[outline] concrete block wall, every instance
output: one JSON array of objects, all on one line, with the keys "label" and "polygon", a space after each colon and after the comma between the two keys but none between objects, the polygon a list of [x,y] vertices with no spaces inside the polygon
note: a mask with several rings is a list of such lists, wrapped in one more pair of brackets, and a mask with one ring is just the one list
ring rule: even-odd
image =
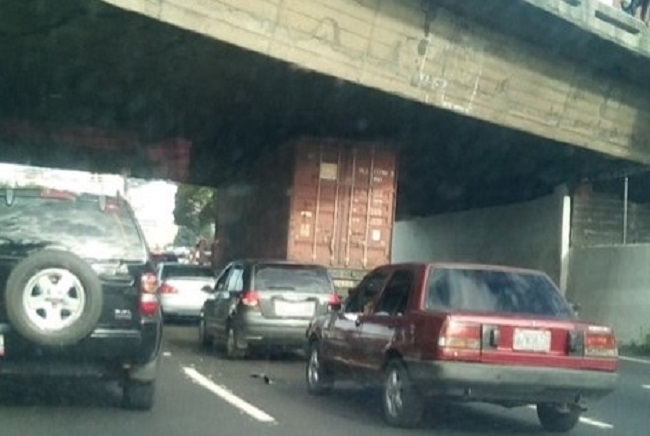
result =
[{"label": "concrete block wall", "polygon": [[650,244],[640,244],[638,245],[627,245],[591,247],[573,247],[570,251],[570,258],[568,279],[567,296],[581,305],[580,315],[585,319],[613,326],[620,341],[625,343],[639,340],[650,331]]},{"label": "concrete block wall", "polygon": [[395,226],[392,251],[393,262],[420,261],[457,261],[508,265],[538,269],[545,271],[559,284],[562,280],[563,237],[567,233],[562,231],[565,221],[563,217],[565,203],[563,194],[557,193],[533,201],[512,205],[467,211],[397,222]]}]

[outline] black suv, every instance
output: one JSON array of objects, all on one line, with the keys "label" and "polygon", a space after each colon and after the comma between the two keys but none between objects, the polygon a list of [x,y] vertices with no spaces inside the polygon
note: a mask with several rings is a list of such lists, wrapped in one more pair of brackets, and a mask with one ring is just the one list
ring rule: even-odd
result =
[{"label": "black suv", "polygon": [[162,321],[158,292],[158,284],[143,235],[128,204],[121,198],[38,189],[15,189],[2,187],[0,191],[0,376],[100,376],[123,382],[125,407],[135,409],[150,409],[153,403],[155,382],[162,342]]}]

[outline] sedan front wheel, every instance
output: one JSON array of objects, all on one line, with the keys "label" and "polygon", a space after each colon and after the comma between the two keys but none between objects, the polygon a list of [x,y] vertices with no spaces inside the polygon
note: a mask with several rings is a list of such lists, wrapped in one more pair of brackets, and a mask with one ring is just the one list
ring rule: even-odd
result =
[{"label": "sedan front wheel", "polygon": [[310,353],[306,368],[306,377],[308,392],[313,395],[321,395],[330,393],[333,387],[334,379],[331,373],[327,371],[321,358],[320,343],[317,341],[313,341],[310,346]]}]

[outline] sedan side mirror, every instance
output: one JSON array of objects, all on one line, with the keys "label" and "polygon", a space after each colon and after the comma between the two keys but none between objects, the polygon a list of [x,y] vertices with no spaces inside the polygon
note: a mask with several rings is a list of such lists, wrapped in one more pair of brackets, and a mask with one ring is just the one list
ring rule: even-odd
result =
[{"label": "sedan side mirror", "polygon": [[211,286],[205,285],[207,286],[203,286],[201,289],[202,292],[211,294],[213,292],[213,288]]}]

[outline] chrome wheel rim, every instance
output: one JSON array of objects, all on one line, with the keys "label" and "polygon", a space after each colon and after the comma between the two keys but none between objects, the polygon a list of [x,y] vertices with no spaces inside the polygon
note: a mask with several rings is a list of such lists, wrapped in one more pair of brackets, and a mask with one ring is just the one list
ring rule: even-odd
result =
[{"label": "chrome wheel rim", "polygon": [[403,384],[399,373],[395,370],[391,370],[387,377],[385,389],[385,402],[388,413],[393,417],[398,417],[403,406],[403,400],[402,396]]},{"label": "chrome wheel rim", "polygon": [[83,314],[86,300],[86,292],[79,278],[68,270],[59,268],[48,268],[40,271],[29,279],[23,290],[23,306],[29,321],[42,331],[51,332],[58,332],[67,328],[79,320]]},{"label": "chrome wheel rim", "polygon": [[313,349],[310,356],[308,367],[308,381],[312,387],[316,387],[318,384],[320,379],[319,375],[320,367],[318,352],[316,349]]}]

